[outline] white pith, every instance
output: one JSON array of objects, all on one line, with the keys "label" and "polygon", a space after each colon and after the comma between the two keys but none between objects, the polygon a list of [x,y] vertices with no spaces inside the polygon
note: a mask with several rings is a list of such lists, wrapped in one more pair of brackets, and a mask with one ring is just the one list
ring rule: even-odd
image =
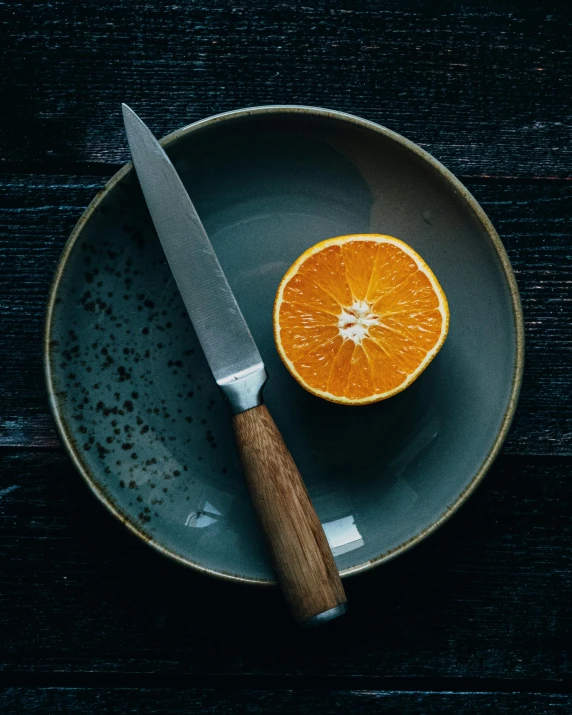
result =
[{"label": "white pith", "polygon": [[338,326],[340,335],[344,340],[351,340],[357,345],[361,344],[362,340],[369,335],[369,327],[380,324],[379,318],[376,314],[372,312],[371,306],[365,301],[356,301],[348,308],[342,308],[338,322]]}]

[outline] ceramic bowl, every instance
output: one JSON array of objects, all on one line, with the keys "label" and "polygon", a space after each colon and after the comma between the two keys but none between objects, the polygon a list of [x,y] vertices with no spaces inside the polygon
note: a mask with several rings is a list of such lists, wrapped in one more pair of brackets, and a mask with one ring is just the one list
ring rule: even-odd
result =
[{"label": "ceramic bowl", "polygon": [[[329,540],[342,576],[359,572],[403,552],[433,531],[463,502],[485,474],[505,438],[515,407],[523,368],[523,324],[516,283],[504,248],[482,209],[455,177],[419,147],[381,126],[344,114],[315,108],[274,106],[230,112],[201,121],[171,134],[162,141],[196,205],[269,371],[265,399],[300,469]],[[54,416],[63,442],[81,474],[101,501],[142,539],[174,559],[211,574],[254,583],[273,583],[274,577],[243,481],[228,410],[213,380],[167,266],[132,167],[129,163],[99,192],[78,223],[63,251],[49,300],[45,340],[45,369]],[[279,281],[293,261],[310,246],[329,237],[354,233],[381,233],[399,237],[418,251],[434,271],[450,302],[450,333],[438,357],[410,388],[385,402],[359,407],[332,404],[306,393],[288,373],[277,355],[272,336],[272,304]]]}]

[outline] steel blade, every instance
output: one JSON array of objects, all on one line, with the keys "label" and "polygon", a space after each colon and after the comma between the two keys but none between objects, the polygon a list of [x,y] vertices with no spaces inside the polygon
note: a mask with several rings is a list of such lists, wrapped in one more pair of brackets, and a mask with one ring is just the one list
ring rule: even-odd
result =
[{"label": "steel blade", "polygon": [[262,359],[198,215],[179,176],[167,155],[146,125],[127,105],[123,104],[123,117],[132,158],[146,202],[169,265],[215,379],[229,398],[234,410],[238,412],[260,404],[260,392],[266,376]]}]

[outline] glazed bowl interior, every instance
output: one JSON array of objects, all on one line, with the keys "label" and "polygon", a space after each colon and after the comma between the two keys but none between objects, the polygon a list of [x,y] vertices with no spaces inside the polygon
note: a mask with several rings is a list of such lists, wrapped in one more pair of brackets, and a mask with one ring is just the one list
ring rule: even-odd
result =
[{"label": "glazed bowl interior", "polygon": [[[359,571],[405,550],[441,523],[480,480],[502,443],[514,411],[522,370],[522,322],[517,289],[504,249],[482,210],[454,177],[415,145],[376,125],[338,113],[298,107],[269,107],[228,113],[170,134],[164,144],[195,204],[268,368],[266,401],[300,469],[343,574]],[[214,382],[169,271],[132,167],[122,168],[85,212],[64,251],[51,294],[46,333],[46,368],[53,409],[64,442],[85,479],[105,504],[141,537],[170,556],[210,573],[260,583],[273,582],[273,573],[249,501],[235,447],[228,410]],[[359,407],[332,404],[306,393],[291,377],[278,357],[272,333],[272,305],[280,279],[299,254],[320,240],[350,233],[384,233],[400,238],[417,250],[435,273],[448,298],[451,315],[449,335],[439,355],[411,387],[387,401]]]}]

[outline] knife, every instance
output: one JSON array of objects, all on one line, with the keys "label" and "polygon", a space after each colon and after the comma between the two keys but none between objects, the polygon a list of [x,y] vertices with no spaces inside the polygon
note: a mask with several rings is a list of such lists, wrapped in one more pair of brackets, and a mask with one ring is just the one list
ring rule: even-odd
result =
[{"label": "knife", "polygon": [[295,619],[304,626],[312,626],[335,618],[346,611],[346,597],[330,547],[297,468],[262,398],[263,387],[267,379],[265,366],[199,217],[173,165],[155,137],[142,121],[127,105],[122,104],[123,118],[132,159],[150,213],[169,265],[214,377],[230,407],[237,444],[251,498],[266,540],[284,596]]}]

